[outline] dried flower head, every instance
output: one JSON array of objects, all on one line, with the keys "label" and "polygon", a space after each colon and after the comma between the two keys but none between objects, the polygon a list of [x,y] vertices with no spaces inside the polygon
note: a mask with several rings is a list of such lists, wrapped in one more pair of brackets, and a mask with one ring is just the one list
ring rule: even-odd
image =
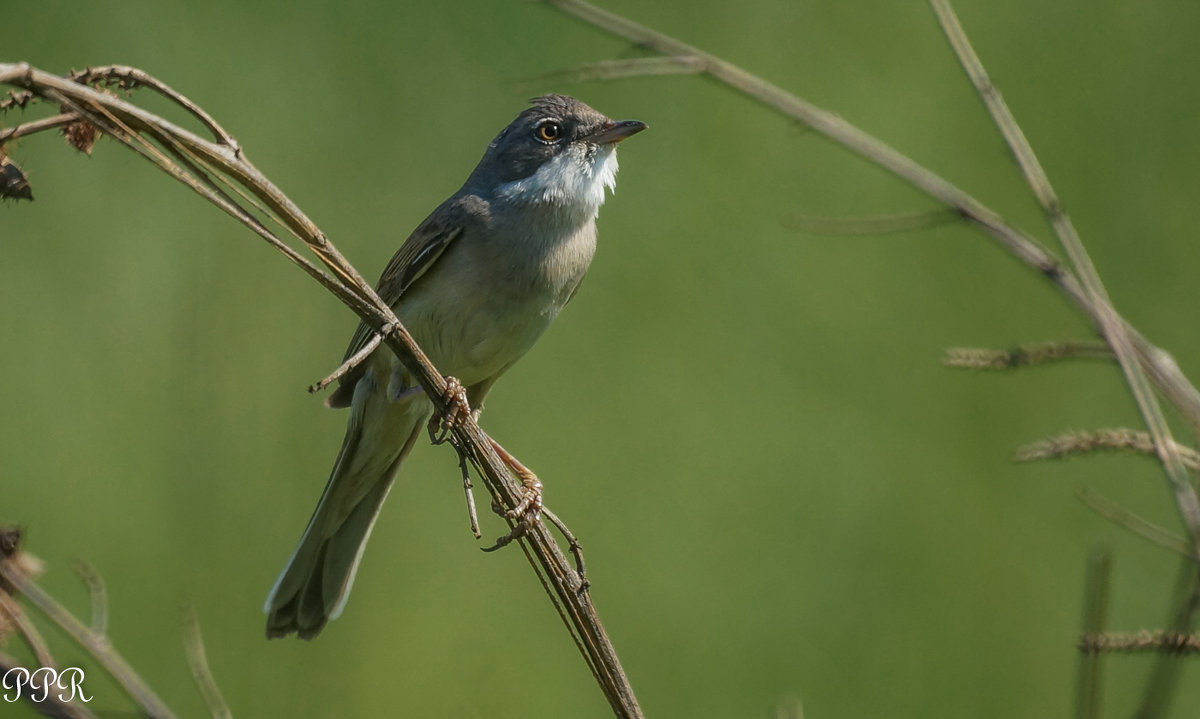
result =
[{"label": "dried flower head", "polygon": [[13,163],[0,151],[0,199],[22,199],[33,200],[30,184],[20,167]]},{"label": "dried flower head", "polygon": [[67,142],[78,150],[86,154],[90,155],[98,135],[96,127],[89,123],[82,121],[77,121],[65,126],[62,131]]}]

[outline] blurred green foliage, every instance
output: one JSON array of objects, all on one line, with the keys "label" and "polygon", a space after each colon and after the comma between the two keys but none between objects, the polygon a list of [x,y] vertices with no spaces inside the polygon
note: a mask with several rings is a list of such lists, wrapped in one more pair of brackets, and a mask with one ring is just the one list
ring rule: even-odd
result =
[{"label": "blurred green foliage", "polygon": [[[882,237],[818,237],[787,228],[793,215],[873,215],[931,208],[931,203],[879,170],[703,78],[672,77],[550,87],[529,78],[580,63],[639,52],[534,2],[128,2],[112,5],[43,0],[4,7],[2,55],[54,71],[108,63],[132,64],[160,77],[213,113],[367,276],[374,277],[411,228],[462,182],[489,140],[535,93],[570,92],[612,116],[645,120],[652,129],[622,146],[619,190],[602,212],[599,255],[584,289],[557,325],[493,393],[483,424],[546,480],[548,502],[584,542],[598,605],[649,717],[766,717],[793,696],[811,717],[1064,716],[1070,712],[1086,552],[1097,541],[1115,547],[1112,628],[1130,630],[1162,625],[1178,559],[1093,516],[1073,496],[1086,485],[1173,529],[1179,525],[1161,474],[1150,461],[1112,457],[1024,467],[1009,460],[1015,446],[1064,430],[1138,422],[1117,369],[1097,362],[995,375],[951,371],[938,365],[941,348],[1087,336],[1088,328],[1047,283],[963,225]],[[379,522],[347,612],[313,643],[265,641],[260,604],[314,506],[341,439],[343,418],[303,389],[335,366],[356,321],[348,311],[238,225],[109,141],[86,158],[45,136],[15,147],[38,201],[0,206],[0,363],[7,390],[0,421],[0,518],[26,528],[27,548],[50,563],[43,585],[83,613],[87,598],[68,565],[82,556],[107,578],[115,645],[182,715],[204,715],[183,659],[178,608],[196,604],[214,673],[238,717],[608,717],[606,705],[516,549],[485,556],[468,533],[454,456],[448,447],[416,451]],[[1035,146],[1121,311],[1200,378],[1200,336],[1195,332],[1200,101],[1199,5],[1161,0],[1134,4],[958,1],[964,28]],[[1049,241],[1050,234],[923,2],[644,3],[614,0],[605,6],[731,60],[873,132]],[[1130,713],[1150,660],[1110,659],[1105,698],[1112,716]],[[1186,668],[1173,716],[1195,716],[1200,690],[1195,662]],[[124,706],[107,690],[93,708]]]}]

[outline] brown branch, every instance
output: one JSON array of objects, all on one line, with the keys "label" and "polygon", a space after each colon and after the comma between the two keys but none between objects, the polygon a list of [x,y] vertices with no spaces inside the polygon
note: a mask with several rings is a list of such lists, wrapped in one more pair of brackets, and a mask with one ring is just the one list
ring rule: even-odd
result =
[{"label": "brown branch", "polygon": [[49,646],[36,627],[25,614],[14,598],[4,591],[0,591],[0,624],[14,628],[21,636],[33,653],[35,658],[41,666],[56,667],[57,663],[50,651]]},{"label": "brown branch", "polygon": [[[373,328],[419,382],[442,416],[451,406],[444,402],[447,384],[390,309],[322,233],[279,189],[248,161],[234,140],[212,123],[205,123],[218,139],[208,141],[125,100],[23,64],[0,64],[0,83],[25,89],[78,115],[191,188],[249,228],[337,296]],[[576,640],[611,706],[619,717],[642,717],[631,687],[583,583],[545,525],[538,520],[522,537],[531,563],[558,606],[568,618]],[[492,492],[505,507],[514,507],[522,500],[522,488],[501,461],[487,436],[469,415],[454,423],[453,434]],[[207,174],[222,175],[243,188],[284,227],[302,241],[331,274],[323,272],[276,236],[258,218],[210,181]],[[182,96],[144,74],[136,76],[140,85],[151,85],[167,98],[178,101]]]},{"label": "brown branch", "polygon": [[346,360],[328,376],[309,386],[308,393],[316,393],[321,391],[336,381],[367,359],[381,343],[382,338],[379,334],[375,334],[367,342],[362,349]]},{"label": "brown branch", "polygon": [[230,148],[237,154],[241,154],[239,147],[235,139],[218,124],[214,118],[192,101],[152,76],[136,68],[119,65],[110,65],[74,72],[69,76],[78,83],[89,85],[118,86],[128,90],[139,88],[148,88],[182,108],[208,129],[218,143]]},{"label": "brown branch", "polygon": [[78,121],[78,116],[73,113],[65,113],[17,125],[11,128],[0,130],[0,145],[14,139],[44,131],[64,127]]}]

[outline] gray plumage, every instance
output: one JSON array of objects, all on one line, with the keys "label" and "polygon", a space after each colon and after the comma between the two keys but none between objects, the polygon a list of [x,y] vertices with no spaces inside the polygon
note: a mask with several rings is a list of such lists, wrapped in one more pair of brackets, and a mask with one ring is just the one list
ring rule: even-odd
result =
[{"label": "gray plumage", "polygon": [[[384,270],[376,288],[439,370],[458,379],[466,389],[471,408],[479,409],[494,382],[529,349],[575,293],[594,255],[596,238],[595,219],[607,189],[613,189],[617,167],[615,144],[646,126],[636,121],[615,122],[579,101],[561,94],[539,97],[495,138],[461,189],[439,206],[408,238]],[[388,347],[381,347],[340,381],[327,404],[351,408],[345,438],[319,503],[293,555],[275,583],[266,602],[268,638],[294,633],[309,640],[343,610],[370,532],[402,462],[419,437],[433,409],[431,404]],[[346,352],[347,358],[360,351],[373,332],[361,323]]]}]

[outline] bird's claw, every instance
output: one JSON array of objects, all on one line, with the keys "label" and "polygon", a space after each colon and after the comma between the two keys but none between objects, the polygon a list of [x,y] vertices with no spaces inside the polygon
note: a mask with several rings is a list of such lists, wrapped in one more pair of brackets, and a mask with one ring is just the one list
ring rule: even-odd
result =
[{"label": "bird's claw", "polygon": [[511,520],[515,520],[515,525],[509,533],[499,538],[493,546],[483,549],[490,552],[503,547],[524,536],[539,519],[544,508],[543,485],[534,473],[493,440],[493,446],[504,463],[509,466],[521,481],[522,486],[519,500],[511,509],[505,510],[493,501],[493,511]]},{"label": "bird's claw", "polygon": [[452,431],[461,425],[467,415],[476,416],[469,407],[466,390],[459,380],[453,377],[447,377],[447,386],[441,398],[442,404],[446,407],[445,412],[435,412],[428,425],[431,441],[435,444],[441,444],[447,441]]},{"label": "bird's claw", "polygon": [[522,475],[522,496],[519,502],[512,508],[506,511],[493,502],[493,510],[509,519],[517,521],[510,532],[499,538],[493,546],[483,549],[487,552],[494,551],[503,547],[524,536],[540,518],[543,508],[543,497],[542,484],[530,471],[527,475]]},{"label": "bird's claw", "polygon": [[539,518],[543,508],[543,487],[541,481],[530,471],[528,474],[520,477],[522,481],[522,496],[516,506],[504,512],[506,518],[518,520],[523,523],[531,524]]}]

